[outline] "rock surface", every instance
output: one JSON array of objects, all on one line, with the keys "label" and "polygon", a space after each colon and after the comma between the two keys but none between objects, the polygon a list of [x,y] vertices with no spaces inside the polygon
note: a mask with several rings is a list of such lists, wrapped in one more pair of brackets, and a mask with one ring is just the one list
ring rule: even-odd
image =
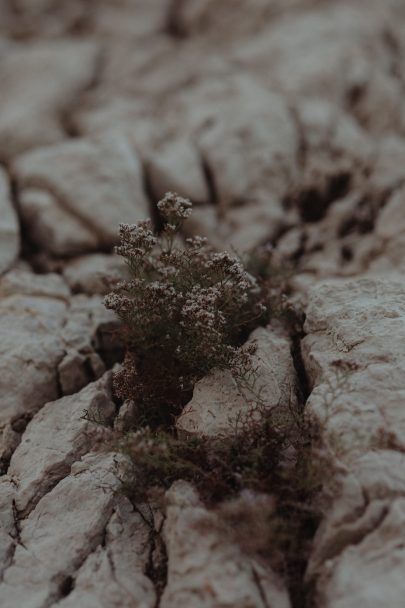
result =
[{"label": "rock surface", "polygon": [[[1,2],[0,49],[0,605],[12,608],[75,608],[280,607],[306,602],[306,608],[402,608],[404,604],[405,444],[404,386],[405,246],[405,42],[405,6],[403,1],[293,0],[118,0],[16,0]],[[306,411],[320,422],[324,447],[331,460],[321,494],[322,517],[309,551],[299,565],[298,581],[280,577],[227,534],[222,512],[203,505],[192,488],[178,483],[167,494],[167,516],[117,496],[122,460],[100,447],[113,435],[128,403],[119,414],[110,387],[111,369],[124,355],[115,317],[102,306],[106,278],[126,271],[112,253],[119,223],[151,217],[160,225],[154,202],[167,190],[177,190],[197,203],[184,235],[205,235],[216,250],[256,251],[260,245],[271,245],[288,283],[289,296],[306,314],[305,328],[288,340],[276,331],[276,323],[254,332],[260,345],[256,359],[267,402],[284,412],[296,395],[307,396]],[[212,436],[229,430],[229,421],[248,407],[230,376],[215,372],[200,381],[177,426],[185,432]],[[103,410],[109,429],[82,418],[85,409]]]},{"label": "rock surface", "polygon": [[[41,241],[46,239],[47,230],[52,230],[51,239],[48,243],[50,252],[62,255],[84,252],[96,248],[110,248],[116,241],[119,222],[132,223],[148,215],[147,203],[142,187],[141,167],[137,158],[125,138],[115,134],[110,134],[97,141],[77,140],[33,151],[21,157],[15,167],[19,187],[23,194],[21,201],[21,213],[28,225],[28,231],[34,222],[33,239]],[[59,223],[49,222],[45,217],[45,226],[41,223],[46,211],[41,204],[35,206],[35,198],[28,196],[24,199],[24,189],[42,191],[53,198],[61,213],[80,225],[86,232],[89,238],[75,250],[69,241],[64,241],[58,233]],[[56,249],[51,245],[56,242],[60,246]]]},{"label": "rock surface", "polygon": [[78,394],[47,403],[30,423],[25,431],[21,442],[12,456],[8,473],[12,477],[16,490],[15,505],[21,514],[32,508],[46,492],[70,472],[71,465],[98,443],[108,433],[106,429],[84,419],[84,416],[105,422],[109,421],[115,412],[115,405],[112,400],[111,387],[111,375],[109,371],[101,381],[89,384]]},{"label": "rock surface", "polygon": [[18,217],[11,201],[10,190],[6,173],[0,168],[0,275],[9,269],[18,257],[20,241]]},{"label": "rock surface", "polygon": [[264,608],[269,605],[278,608],[289,608],[290,604],[286,591],[282,583],[274,573],[266,570],[242,553],[237,545],[227,539],[220,521],[214,513],[207,510],[200,502],[192,487],[182,482],[177,482],[168,493],[167,519],[165,523],[164,532],[169,560],[167,585],[161,601],[162,608],[185,608],[191,605],[200,608],[221,606],[225,607],[246,608],[253,606]]},{"label": "rock surface", "polygon": [[[5,571],[0,588],[1,599],[7,605],[40,607],[55,601],[64,595],[64,589],[82,563],[101,543],[105,529],[113,513],[115,501],[114,490],[119,484],[113,468],[113,456],[96,456],[92,455],[74,465],[71,470],[71,474],[66,477],[41,499],[35,508],[24,521],[11,564]],[[65,505],[61,511],[60,504]]]},{"label": "rock surface", "polygon": [[400,606],[402,599],[401,571],[403,567],[402,530],[405,477],[403,473],[404,429],[403,400],[405,395],[402,377],[404,352],[403,345],[405,326],[405,290],[403,284],[387,279],[358,279],[342,282],[324,283],[314,288],[310,295],[303,345],[304,362],[314,388],[307,404],[308,409],[322,421],[322,432],[334,455],[344,467],[339,492],[334,497],[315,538],[309,573],[316,577],[322,606],[344,606],[353,601],[358,606],[376,605],[385,600],[393,606]]},{"label": "rock surface", "polygon": [[93,80],[97,64],[98,47],[92,41],[68,39],[19,44],[13,42],[4,47],[0,64],[0,78],[4,84],[0,107],[0,160],[7,160],[31,148],[53,143],[64,138],[63,116],[75,102],[77,98]]},{"label": "rock surface", "polygon": [[257,349],[253,359],[253,366],[256,371],[252,381],[247,380],[247,386],[239,385],[230,372],[215,370],[196,384],[192,399],[186,406],[176,423],[177,428],[187,432],[210,436],[230,433],[239,416],[247,415],[250,410],[264,402],[266,408],[288,412],[290,405],[296,402],[296,383],[295,372],[290,352],[290,344],[288,339],[279,335],[270,328],[259,328],[253,331],[248,341],[257,343]]}]

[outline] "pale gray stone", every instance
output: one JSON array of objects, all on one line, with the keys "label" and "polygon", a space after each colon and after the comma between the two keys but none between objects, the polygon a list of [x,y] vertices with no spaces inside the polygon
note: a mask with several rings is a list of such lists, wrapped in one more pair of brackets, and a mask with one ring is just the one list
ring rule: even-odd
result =
[{"label": "pale gray stone", "polygon": [[110,420],[115,411],[111,393],[111,373],[107,373],[102,379],[85,387],[80,393],[46,404],[30,423],[24,433],[21,442],[12,456],[8,473],[13,479],[17,489],[16,502],[19,512],[23,513],[32,508],[48,490],[69,473],[72,463],[78,460],[99,441],[109,436],[107,430],[95,423],[87,421],[83,416],[106,422]]},{"label": "pale gray stone", "polygon": [[290,351],[290,345],[288,339],[279,335],[270,328],[258,328],[250,335],[250,341],[257,343],[257,349],[252,358],[255,371],[254,382],[247,380],[247,387],[236,380],[229,371],[214,370],[195,385],[192,399],[186,406],[176,423],[177,428],[189,432],[209,436],[214,436],[221,433],[229,433],[238,416],[246,414],[259,403],[264,403],[266,408],[287,413],[291,404],[296,400],[296,383],[295,372]]},{"label": "pale gray stone", "polygon": [[63,275],[66,281],[74,293],[84,293],[90,295],[108,293],[111,289],[108,284],[108,279],[117,279],[123,276],[125,269],[124,262],[117,256],[98,253],[78,257],[64,264]]},{"label": "pale gray stone", "polygon": [[0,166],[0,275],[9,269],[17,259],[20,247],[20,239],[18,218],[11,199],[9,184],[6,172]]},{"label": "pale gray stone", "polygon": [[124,499],[117,505],[111,518],[107,525],[104,546],[98,546],[96,550],[90,554],[78,572],[73,590],[68,597],[55,604],[59,608],[100,608],[131,608],[138,606],[145,608],[153,608],[156,604],[156,596],[152,582],[144,573],[148,565],[150,529],[129,503]]},{"label": "pale gray stone", "polygon": [[190,142],[184,139],[170,141],[162,147],[152,152],[147,159],[147,168],[151,189],[156,200],[163,198],[166,192],[173,191],[189,199],[194,203],[209,203],[210,196],[202,165],[202,160],[195,146]]},{"label": "pale gray stone", "polygon": [[[142,184],[142,170],[138,158],[125,137],[117,133],[110,133],[94,140],[85,139],[73,140],[56,145],[35,150],[22,156],[15,165],[15,170],[21,190],[42,190],[55,200],[51,203],[52,209],[56,205],[62,210],[63,214],[73,218],[74,222],[83,226],[86,232],[82,232],[72,241],[62,222],[49,222],[41,209],[37,206],[34,215],[34,234],[37,244],[41,247],[41,237],[50,231],[51,238],[43,248],[53,253],[67,255],[94,250],[94,238],[98,248],[112,247],[118,241],[118,227],[121,222],[133,223],[149,216],[148,207]],[[24,205],[28,202],[27,221],[33,216],[32,198],[22,196],[20,200],[21,213],[24,219],[26,213]],[[62,240],[62,235],[68,236],[66,241]],[[45,223],[41,224],[44,215]],[[86,241],[85,234],[90,237]],[[82,251],[78,250],[81,243]]]},{"label": "pale gray stone", "polygon": [[35,508],[21,524],[21,539],[16,548],[12,563],[5,571],[3,581],[0,585],[0,602],[7,606],[20,606],[26,608],[41,608],[60,597],[60,590],[67,579],[74,574],[91,552],[95,550],[102,542],[106,526],[112,514],[116,500],[115,491],[119,486],[117,463],[114,455],[93,454],[87,456],[72,466],[71,473],[42,498]]},{"label": "pale gray stone", "polygon": [[93,41],[72,39],[37,41],[22,43],[11,43],[2,54],[0,65],[0,78],[3,84],[0,105],[0,158],[9,159],[29,149],[58,141],[64,138],[64,131],[61,119],[63,113],[75,102],[76,98],[92,81],[96,68],[99,48]]},{"label": "pale gray stone", "polygon": [[264,567],[253,559],[243,554],[237,544],[228,538],[219,518],[214,512],[205,508],[192,488],[183,482],[176,482],[167,494],[167,513],[164,529],[164,534],[168,555],[168,580],[161,602],[162,608],[187,608],[191,605],[196,608],[215,608],[219,606],[233,608],[248,608],[252,606],[263,608],[269,605],[275,608],[288,608],[290,603],[287,591],[282,582],[271,569]]},{"label": "pale gray stone", "polygon": [[402,578],[403,562],[403,508],[405,485],[403,448],[405,433],[403,373],[404,362],[405,294],[403,283],[388,279],[375,278],[325,282],[311,289],[305,327],[307,335],[303,341],[303,360],[313,388],[307,403],[307,410],[319,419],[325,447],[335,461],[335,482],[338,488],[332,489],[322,523],[315,537],[307,575],[309,579],[315,581],[322,605],[335,608],[349,605],[354,601],[357,606],[378,606],[384,601],[399,608],[403,600]]}]

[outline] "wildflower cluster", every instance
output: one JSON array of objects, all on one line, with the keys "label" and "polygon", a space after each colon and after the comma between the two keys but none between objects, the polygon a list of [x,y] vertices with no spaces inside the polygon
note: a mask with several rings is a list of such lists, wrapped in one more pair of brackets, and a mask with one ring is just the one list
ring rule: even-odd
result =
[{"label": "wildflower cluster", "polygon": [[271,562],[272,566],[289,579],[292,596],[297,604],[311,539],[319,522],[319,510],[315,503],[326,471],[330,472],[330,463],[324,459],[320,431],[293,401],[289,412],[266,407],[260,396],[235,420],[224,436],[204,437],[177,432],[175,422],[183,407],[189,401],[195,383],[213,368],[230,370],[243,393],[256,392],[257,373],[253,362],[254,344],[244,342],[254,327],[268,323],[270,314],[279,318],[292,334],[299,335],[302,328],[302,317],[284,296],[288,285],[288,269],[278,263],[271,248],[263,246],[244,262],[232,253],[212,251],[204,238],[196,237],[182,241],[179,237],[182,224],[191,214],[191,202],[169,192],[157,205],[163,221],[163,229],[156,235],[150,220],[120,227],[120,244],[115,251],[124,258],[128,268],[128,279],[118,282],[105,300],[105,305],[119,316],[126,347],[125,360],[114,378],[115,394],[125,402],[115,425],[119,450],[127,456],[128,469],[122,479],[122,489],[133,502],[158,501],[173,482],[181,478],[194,484],[203,499],[217,511],[243,548]]},{"label": "wildflower cluster", "polygon": [[126,343],[127,354],[121,371],[115,376],[115,385],[118,396],[135,402],[142,420],[153,426],[158,426],[179,414],[196,381],[215,367],[235,371],[243,360],[246,367],[248,359],[243,353],[242,341],[254,322],[265,318],[267,311],[260,286],[237,257],[226,252],[219,253],[210,249],[204,239],[196,237],[179,244],[178,231],[191,212],[191,202],[177,195],[169,193],[157,205],[165,223],[160,236],[155,234],[149,221],[132,226],[120,225],[120,245],[116,250],[125,260],[129,269],[129,279],[118,283],[104,301],[107,308],[114,310],[121,320]]}]

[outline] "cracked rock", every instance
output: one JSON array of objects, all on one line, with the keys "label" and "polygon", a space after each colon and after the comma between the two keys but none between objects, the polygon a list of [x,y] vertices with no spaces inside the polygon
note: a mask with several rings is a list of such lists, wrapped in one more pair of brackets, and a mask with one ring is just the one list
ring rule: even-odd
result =
[{"label": "cracked rock", "polygon": [[[140,162],[123,135],[110,134],[94,140],[83,139],[64,142],[55,146],[38,149],[21,157],[14,166],[21,194],[20,207],[22,218],[36,245],[55,255],[69,255],[88,252],[97,248],[110,248],[117,242],[118,226],[120,222],[133,223],[150,215],[142,184],[142,174]],[[46,213],[48,204],[54,219],[61,221],[50,221]],[[46,198],[31,195],[32,191],[44,193]],[[69,232],[64,224],[65,216],[70,226]],[[80,228],[77,234],[74,228],[78,223]]]},{"label": "cracked rock", "polygon": [[310,295],[305,328],[307,335],[302,342],[304,363],[311,382],[315,387],[308,402],[309,409],[314,411],[325,423],[328,430],[336,435],[340,442],[340,452],[351,453],[368,447],[379,435],[380,429],[393,433],[400,445],[404,445],[405,437],[404,418],[401,405],[404,394],[402,375],[404,360],[403,340],[405,335],[405,291],[402,283],[394,280],[376,278],[347,281],[325,282],[315,287]]},{"label": "cracked rock", "polygon": [[2,436],[1,453],[5,459],[14,448],[17,438],[9,424],[25,415],[30,416],[45,403],[58,397],[57,366],[64,355],[64,347],[61,335],[67,308],[66,303],[58,299],[15,294],[0,299],[0,393],[2,397],[2,407],[0,413]]},{"label": "cracked rock", "polygon": [[74,582],[74,588],[68,596],[56,604],[57,608],[97,608],[101,606],[105,608],[133,608],[137,606],[144,608],[155,608],[156,600],[153,584],[144,573],[146,569],[149,551],[149,529],[141,517],[124,498],[116,507],[112,516],[106,527],[105,542],[90,554],[78,572]]},{"label": "cracked rock", "polygon": [[160,200],[169,191],[174,191],[189,199],[194,203],[210,203],[210,196],[204,173],[200,156],[195,146],[187,140],[174,140],[150,154],[147,161],[147,168],[150,185],[155,200]]},{"label": "cracked rock", "polygon": [[111,372],[107,373],[102,379],[85,387],[81,392],[46,404],[30,423],[24,433],[21,442],[12,456],[8,473],[12,477],[17,488],[16,503],[19,512],[25,512],[34,506],[45,493],[68,474],[72,464],[104,438],[108,437],[108,432],[105,428],[83,418],[87,411],[90,417],[107,422],[115,412],[115,405],[112,400],[111,389]]},{"label": "cracked rock", "polygon": [[41,499],[35,508],[25,520],[21,521],[21,537],[16,549],[12,563],[5,571],[3,581],[0,585],[0,602],[5,606],[18,606],[22,608],[41,608],[45,605],[50,605],[62,596],[64,586],[91,553],[101,544],[106,526],[112,514],[116,500],[115,491],[119,485],[117,477],[117,464],[114,455],[93,454],[87,456],[72,466],[71,473],[61,481]]},{"label": "cracked rock", "polygon": [[198,144],[212,175],[219,202],[226,207],[237,204],[258,201],[266,201],[269,194],[281,198],[285,193],[289,182],[294,174],[298,144],[297,134],[285,100],[282,96],[260,87],[253,81],[241,78],[234,83],[235,93],[224,106],[218,104],[208,125],[202,128],[198,138]]},{"label": "cracked rock", "polygon": [[254,387],[240,387],[229,371],[214,370],[195,385],[193,397],[184,409],[176,424],[177,428],[184,431],[212,436],[222,433],[228,433],[239,414],[247,413],[252,405],[257,402],[258,396],[263,399],[269,409],[280,408],[284,411],[288,411],[290,404],[296,400],[295,391],[296,385],[295,372],[291,355],[289,342],[285,337],[280,336],[269,328],[258,328],[250,335],[250,341],[257,341],[257,350],[252,360],[257,370],[257,377]]},{"label": "cracked rock", "polygon": [[[341,471],[335,480],[338,488],[333,491],[322,523],[315,538],[307,576],[317,579],[317,590],[323,606],[343,607],[354,601],[357,606],[380,605],[383,597],[393,606],[400,606],[402,601],[403,537],[401,533],[405,484],[403,459],[405,424],[402,405],[404,397],[403,380],[405,294],[403,284],[394,280],[377,278],[325,282],[311,289],[305,326],[306,336],[303,341],[303,361],[313,389],[307,403],[308,410],[321,421],[323,438]],[[365,579],[374,583],[364,584]]]},{"label": "cracked rock", "polygon": [[273,572],[242,553],[239,547],[227,538],[220,520],[215,512],[207,510],[202,504],[193,488],[184,482],[176,482],[167,493],[167,517],[164,527],[164,533],[168,556],[168,581],[160,603],[162,608],[215,608],[219,606],[226,608],[265,608],[269,606],[276,608],[289,608],[290,604],[287,592],[283,584]]},{"label": "cracked rock", "polygon": [[64,131],[62,120],[63,115],[75,101],[76,97],[91,83],[97,63],[98,49],[94,42],[64,39],[58,40],[26,43],[22,44],[12,43],[5,49],[0,62],[0,79],[3,84],[0,105],[0,158],[6,160],[34,147],[47,145],[63,139]]}]

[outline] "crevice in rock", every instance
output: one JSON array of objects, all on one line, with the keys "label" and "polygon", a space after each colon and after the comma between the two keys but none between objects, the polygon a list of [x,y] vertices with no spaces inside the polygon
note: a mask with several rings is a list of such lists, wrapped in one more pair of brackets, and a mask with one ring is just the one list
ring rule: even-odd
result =
[{"label": "crevice in rock", "polygon": [[4,574],[8,568],[10,568],[13,564],[15,554],[18,544],[25,549],[27,549],[22,541],[21,536],[21,521],[23,518],[18,510],[15,500],[13,498],[12,505],[12,510],[14,529],[14,533],[11,535],[13,539],[13,547],[6,566],[3,570],[2,574],[0,578],[0,583],[4,578]]},{"label": "crevice in rock", "polygon": [[16,550],[18,545],[24,546],[21,541],[21,529],[20,518],[14,499],[11,506],[12,510],[13,522],[13,530],[8,532],[10,538],[12,542],[6,556],[3,552],[2,558],[2,562],[0,570],[0,583],[2,583],[4,579],[4,575],[7,570],[13,563]]},{"label": "crevice in rock", "polygon": [[18,186],[17,181],[8,162],[2,161],[0,158],[0,165],[6,173],[8,177],[10,199],[16,214],[18,222],[20,235],[20,252],[19,257],[28,262],[33,255],[39,251],[31,241],[30,238],[20,214],[20,210]]},{"label": "crevice in rock", "polygon": [[213,172],[209,164],[205,158],[203,154],[200,153],[200,157],[203,174],[207,185],[209,196],[209,200],[211,204],[218,205],[219,201],[219,196],[215,181],[215,177]]},{"label": "crevice in rock", "polygon": [[11,429],[15,433],[13,445],[11,450],[7,452],[7,454],[0,458],[0,476],[7,474],[10,464],[11,459],[14,453],[21,441],[22,435],[34,415],[32,412],[25,412],[12,420],[10,424]]},{"label": "crevice in rock", "polygon": [[321,189],[314,185],[305,188],[296,194],[293,198],[294,203],[299,210],[302,220],[306,222],[313,223],[317,222],[325,217],[327,210],[331,204],[340,198],[344,197],[348,192],[350,187],[352,176],[348,171],[342,171],[328,177],[325,189]]},{"label": "crevice in rock", "polygon": [[303,327],[305,319],[304,317],[300,328],[290,334],[291,346],[291,354],[296,374],[298,389],[298,400],[301,405],[302,410],[304,410],[306,402],[311,392],[310,381],[305,366],[302,355],[301,342],[305,335]]},{"label": "crevice in rock", "polygon": [[379,204],[370,204],[370,200],[367,196],[359,200],[351,216],[340,224],[337,234],[338,238],[343,238],[353,233],[357,233],[361,235],[369,233],[373,231],[375,225],[377,210],[383,204],[382,200]]},{"label": "crevice in rock", "polygon": [[156,198],[154,194],[151,180],[146,161],[142,163],[143,186],[143,190],[147,200],[148,204],[149,212],[151,220],[155,230],[159,232],[163,228],[163,224],[156,203]]},{"label": "crevice in rock", "polygon": [[305,335],[303,327],[305,319],[303,314],[295,327],[291,328],[289,334],[291,345],[291,354],[296,374],[297,414],[299,421],[297,431],[300,435],[298,446],[295,451],[293,467],[288,477],[289,481],[285,481],[276,489],[274,497],[278,505],[278,516],[283,523],[284,529],[284,535],[291,536],[282,550],[284,563],[282,571],[285,584],[288,590],[292,608],[314,608],[314,596],[311,582],[305,580],[310,546],[320,523],[319,514],[315,506],[319,488],[310,481],[307,488],[305,478],[311,470],[314,455],[313,448],[317,438],[316,432],[309,421],[304,419],[305,406],[312,389],[302,355],[301,342]]},{"label": "crevice in rock", "polygon": [[73,591],[74,587],[74,580],[72,576],[66,576],[62,581],[59,586],[59,599],[62,599],[66,597]]},{"label": "crevice in rock", "polygon": [[156,595],[156,600],[154,608],[159,608],[164,590],[167,584],[167,568],[168,558],[165,543],[162,534],[164,522],[164,517],[156,529],[155,517],[152,509],[149,504],[147,514],[137,505],[131,501],[135,511],[140,515],[142,519],[148,527],[149,531],[149,548],[148,557],[144,573],[152,582],[154,586]]},{"label": "crevice in rock", "polygon": [[168,7],[165,22],[164,33],[169,36],[180,42],[189,37],[189,34],[187,26],[184,22],[181,15],[183,8],[184,0],[171,0],[171,1]]},{"label": "crevice in rock", "polygon": [[255,583],[259,592],[260,597],[264,608],[272,608],[269,604],[267,600],[265,592],[263,588],[259,574],[258,574],[256,569],[253,564],[252,567],[252,575]]},{"label": "crevice in rock", "polygon": [[[72,208],[64,195],[60,192],[58,188],[50,184],[45,178],[39,177],[35,177],[27,182],[23,188],[32,188],[41,190],[51,196],[65,213],[73,217],[82,224],[85,229],[95,234],[99,242],[93,251],[86,251],[86,253],[91,253],[95,251],[102,253],[110,253],[111,247],[103,243],[103,237],[98,228],[85,213],[81,213],[77,208]],[[67,258],[74,257],[75,254],[63,256]],[[35,252],[38,253],[39,249],[35,247]]]},{"label": "crevice in rock", "polygon": [[308,147],[303,126],[301,121],[296,107],[290,104],[289,108],[289,112],[296,131],[298,143],[296,156],[297,164],[300,169],[304,169],[308,153]]}]

